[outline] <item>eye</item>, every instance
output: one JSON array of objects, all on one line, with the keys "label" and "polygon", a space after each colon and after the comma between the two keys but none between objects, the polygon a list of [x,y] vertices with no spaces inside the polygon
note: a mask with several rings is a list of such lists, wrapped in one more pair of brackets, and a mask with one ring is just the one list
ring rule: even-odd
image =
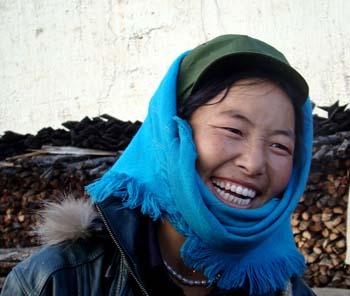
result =
[{"label": "eye", "polygon": [[282,144],[278,143],[273,143],[271,146],[274,148],[278,149],[280,151],[287,152],[288,154],[292,154],[292,152],[289,147],[286,146]]},{"label": "eye", "polygon": [[243,134],[241,130],[234,128],[229,127],[225,127],[224,129],[234,134],[241,136],[243,136]]}]

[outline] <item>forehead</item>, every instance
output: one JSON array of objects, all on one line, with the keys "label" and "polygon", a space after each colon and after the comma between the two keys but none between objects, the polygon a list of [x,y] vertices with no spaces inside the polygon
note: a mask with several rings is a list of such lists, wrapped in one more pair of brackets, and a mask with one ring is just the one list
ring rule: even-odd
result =
[{"label": "forehead", "polygon": [[[212,99],[212,101],[225,102],[227,98],[231,99],[242,100],[244,101],[244,105],[251,104],[255,104],[259,99],[271,99],[271,105],[273,104],[272,101],[277,102],[284,104],[293,106],[292,100],[288,94],[280,84],[269,79],[263,78],[254,78],[245,78],[234,82],[229,88],[224,90]],[[266,104],[269,104],[268,100],[267,100]]]},{"label": "forehead", "polygon": [[257,124],[294,126],[295,117],[294,112],[294,108],[290,98],[282,88],[272,81],[255,78],[241,79],[235,83],[228,89],[220,93],[205,105],[196,110],[197,116],[204,117],[219,117],[217,119],[229,117],[240,119],[246,117]]}]

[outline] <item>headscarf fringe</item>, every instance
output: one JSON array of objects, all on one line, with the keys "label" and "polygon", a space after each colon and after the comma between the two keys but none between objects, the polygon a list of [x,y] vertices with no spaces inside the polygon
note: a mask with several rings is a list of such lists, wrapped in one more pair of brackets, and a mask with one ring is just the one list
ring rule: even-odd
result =
[{"label": "headscarf fringe", "polygon": [[214,283],[220,288],[226,290],[234,288],[238,289],[244,287],[246,283],[250,289],[249,295],[264,295],[277,290],[284,290],[288,281],[292,276],[302,274],[305,269],[305,263],[304,259],[297,250],[282,256],[271,258],[269,264],[264,263],[260,263],[256,260],[249,263],[241,264],[240,260],[237,261],[237,256],[229,254],[225,255],[227,260],[224,262],[220,259],[221,255],[209,248],[203,248],[198,239],[190,241],[186,241],[181,250],[186,264],[187,265],[198,270],[203,270],[205,275],[209,278],[210,283]]},{"label": "headscarf fringe", "polygon": [[139,183],[135,179],[123,174],[112,173],[110,171],[101,178],[89,185],[84,187],[91,196],[94,203],[97,203],[102,201],[108,197],[113,195],[113,196],[122,198],[122,203],[125,208],[134,209],[141,206],[141,212],[148,215],[154,220],[159,219],[162,215],[160,202],[159,204],[160,197],[151,192],[147,191],[144,185]]}]

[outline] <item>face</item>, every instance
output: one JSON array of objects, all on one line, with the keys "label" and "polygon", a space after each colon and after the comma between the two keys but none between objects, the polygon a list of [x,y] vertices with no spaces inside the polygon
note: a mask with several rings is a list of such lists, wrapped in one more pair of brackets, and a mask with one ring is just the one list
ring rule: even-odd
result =
[{"label": "face", "polygon": [[211,192],[221,201],[231,207],[245,209],[260,207],[272,198],[282,193],[288,182],[292,172],[295,137],[294,125],[295,121],[294,109],[289,97],[279,86],[269,81],[259,81],[253,78],[238,81],[230,89],[224,100],[220,101],[224,93],[219,94],[204,105],[194,111],[189,121],[193,131],[194,141],[197,147],[198,157],[196,165],[198,173]]}]

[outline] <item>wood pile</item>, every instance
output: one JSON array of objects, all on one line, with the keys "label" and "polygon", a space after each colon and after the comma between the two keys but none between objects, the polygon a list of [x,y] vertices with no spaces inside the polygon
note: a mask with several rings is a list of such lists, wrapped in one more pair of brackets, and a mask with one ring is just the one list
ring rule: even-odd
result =
[{"label": "wood pile", "polygon": [[59,129],[55,130],[50,127],[41,129],[36,135],[27,134],[23,135],[10,131],[6,131],[0,139],[0,161],[8,157],[24,153],[30,149],[40,149],[43,145],[60,146],[70,146],[97,149],[111,151],[115,151],[124,150],[142,123],[138,121],[133,123],[129,121],[122,121],[106,114],[91,119],[87,116],[80,121],[68,121],[62,124],[67,129]]},{"label": "wood pile", "polygon": [[326,286],[340,288],[350,288],[350,266],[345,264],[346,250],[346,214],[348,199],[350,179],[350,132],[342,132],[329,136],[317,137],[314,142],[314,148],[311,172],[305,192],[295,212],[292,217],[292,224],[296,243],[298,247],[304,255],[308,264],[308,268],[305,274],[305,279],[311,286],[320,287]]},{"label": "wood pile", "polygon": [[[7,131],[0,140],[0,248],[19,248],[36,246],[38,243],[32,233],[32,228],[38,221],[34,213],[43,206],[44,201],[59,199],[65,193],[72,192],[77,196],[85,196],[84,187],[103,174],[118,158],[121,154],[111,152],[125,149],[141,123],[123,122],[107,115],[92,119],[85,118],[80,122],[69,122],[64,124],[68,131],[43,130],[36,136],[20,135]],[[328,119],[314,115],[314,131],[315,135],[312,166],[309,180],[305,193],[292,218],[293,229],[297,245],[305,256],[308,266],[305,276],[306,283],[314,287],[330,287],[350,289],[350,266],[344,264],[346,249],[346,214],[350,176],[350,111],[336,103],[330,107],[321,107],[328,111]],[[11,266],[15,264],[17,260],[7,261],[3,267],[0,258],[0,277],[5,276]],[[48,144],[53,145],[83,147],[90,149],[80,149],[72,147],[42,147]]]},{"label": "wood pile", "polygon": [[[328,136],[337,133],[337,132],[348,131],[350,130],[350,110],[345,108],[348,106],[346,105],[339,106],[339,102],[338,101],[333,104],[334,105],[317,107],[327,112],[327,117],[321,117],[317,115],[313,115],[314,137],[322,136]],[[312,106],[315,107],[315,104]]]},{"label": "wood pile", "polygon": [[[42,152],[42,154],[27,157],[27,156],[15,158],[12,166],[0,167],[0,193],[0,225],[2,225],[0,232],[0,247],[25,247],[37,244],[31,230],[37,222],[37,218],[34,213],[43,206],[43,201],[49,201],[56,200],[63,197],[65,193],[73,193],[76,197],[84,196],[84,186],[90,183],[99,177],[117,160],[119,153],[113,153],[100,151],[100,154],[106,153],[106,155],[91,155],[91,150],[79,149],[80,154],[47,154],[46,148],[35,152]],[[51,149],[51,153],[54,153],[55,149]]]}]

